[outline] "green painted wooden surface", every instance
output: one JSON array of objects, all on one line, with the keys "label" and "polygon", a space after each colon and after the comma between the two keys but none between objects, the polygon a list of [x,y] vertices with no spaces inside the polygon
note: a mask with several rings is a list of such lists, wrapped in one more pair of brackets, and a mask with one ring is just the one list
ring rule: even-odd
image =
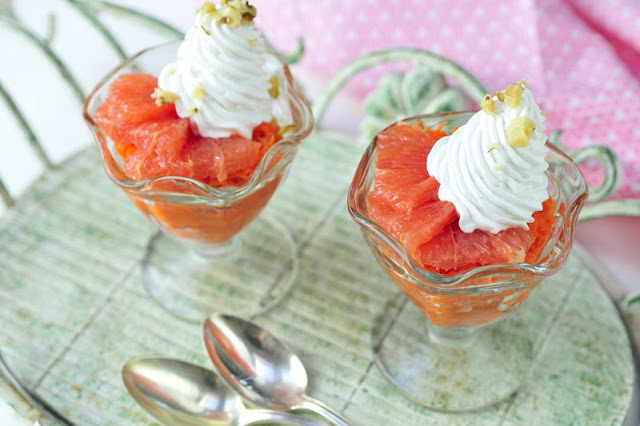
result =
[{"label": "green painted wooden surface", "polygon": [[[345,413],[356,425],[547,424],[621,424],[629,407],[634,376],[630,343],[623,324],[613,304],[577,250],[562,271],[539,286],[522,309],[508,320],[528,322],[538,352],[522,390],[512,399],[482,412],[451,415],[433,412],[412,403],[396,392],[374,365],[368,344],[374,319],[396,291],[376,263],[345,208],[346,191],[363,148],[340,136],[324,132],[315,134],[303,143],[290,174],[266,210],[279,218],[294,234],[300,257],[300,269],[292,292],[279,308],[255,319],[292,345],[310,371],[310,394]],[[172,356],[208,365],[200,340],[200,325],[174,319],[144,292],[139,272],[139,260],[154,229],[104,174],[94,147],[68,160],[63,167],[45,173],[0,222],[0,347],[18,374],[56,408],[81,425],[154,424],[127,394],[120,378],[120,368],[130,357],[155,354]]]}]

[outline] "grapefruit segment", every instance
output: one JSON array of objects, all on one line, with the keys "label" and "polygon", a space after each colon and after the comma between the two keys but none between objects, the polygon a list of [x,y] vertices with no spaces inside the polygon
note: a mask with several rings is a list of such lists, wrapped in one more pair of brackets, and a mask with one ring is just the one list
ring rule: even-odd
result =
[{"label": "grapefruit segment", "polygon": [[401,122],[396,125],[383,130],[377,137],[377,144],[378,150],[376,158],[376,169],[409,169],[419,171],[426,170],[426,159],[431,149],[437,140],[436,138],[417,125],[411,125]]},{"label": "grapefruit segment", "polygon": [[458,264],[457,257],[458,250],[452,225],[448,224],[440,233],[436,235],[429,241],[423,244],[419,247],[419,253],[417,257],[418,261],[421,265],[430,265],[435,272],[446,274],[451,271],[456,269]]},{"label": "grapefruit segment", "polygon": [[381,197],[371,193],[366,200],[368,214],[370,215],[371,219],[386,231],[397,239],[404,224],[408,218],[409,214],[407,212],[395,210]]},{"label": "grapefruit segment", "polygon": [[[99,128],[118,144],[132,143],[129,139],[132,128],[142,123],[150,121],[157,121],[172,118],[178,118],[173,104],[166,104],[158,107],[151,95],[157,86],[157,79],[152,75],[141,73],[120,75],[111,85],[108,90],[108,96],[97,109],[94,118]],[[120,151],[126,151],[126,148],[121,146]]]},{"label": "grapefruit segment", "polygon": [[145,123],[130,129],[130,142],[136,148],[125,157],[125,170],[132,178],[141,179],[152,177],[183,174],[184,166],[180,158],[180,152],[189,135],[189,123],[187,119],[170,119],[161,121]]},{"label": "grapefruit segment", "polygon": [[400,229],[397,238],[405,248],[409,254],[415,258],[419,258],[417,251],[419,246],[429,241],[436,235],[441,232],[445,227],[458,218],[455,208],[452,203],[444,201],[435,201],[419,207],[411,211],[406,221]]},{"label": "grapefruit segment", "polygon": [[261,144],[237,135],[233,135],[227,138],[213,139],[193,136],[185,148],[185,156],[186,162],[192,165],[192,175],[203,181],[215,186],[224,184],[230,179],[239,179],[246,178],[255,168],[261,157]]},{"label": "grapefruit segment", "polygon": [[439,184],[435,178],[428,175],[425,167],[424,171],[417,172],[412,170],[396,169],[382,169],[376,170],[375,181],[374,194],[384,200],[396,210],[405,211],[410,211],[417,206],[437,199]]}]

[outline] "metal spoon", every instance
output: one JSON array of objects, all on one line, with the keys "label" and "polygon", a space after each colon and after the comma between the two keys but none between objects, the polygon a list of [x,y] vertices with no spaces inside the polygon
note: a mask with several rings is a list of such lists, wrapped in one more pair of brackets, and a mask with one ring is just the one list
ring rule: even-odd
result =
[{"label": "metal spoon", "polygon": [[301,361],[287,345],[256,324],[233,315],[212,314],[203,323],[205,347],[217,371],[225,382],[249,403],[260,407],[283,410],[288,409],[306,409],[321,415],[336,425],[345,426],[351,424],[342,415],[306,395],[307,381],[307,374]]},{"label": "metal spoon", "polygon": [[238,396],[230,389],[211,371],[197,365],[175,359],[146,357],[132,359],[123,367],[122,375],[125,386],[136,401],[154,417],[167,425],[198,426],[208,425],[223,426],[231,425],[237,426],[268,422],[276,422],[283,424],[309,426],[324,426],[320,424],[292,414],[270,410],[258,409],[254,410],[246,409]]}]

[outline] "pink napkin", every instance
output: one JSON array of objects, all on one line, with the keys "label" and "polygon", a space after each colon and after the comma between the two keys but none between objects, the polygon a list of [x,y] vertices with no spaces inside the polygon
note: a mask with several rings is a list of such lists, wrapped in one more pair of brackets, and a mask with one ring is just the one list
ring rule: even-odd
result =
[{"label": "pink napkin", "polygon": [[[293,0],[253,0],[259,11],[258,23],[278,48],[287,51],[295,45],[295,38],[303,37],[307,48],[305,58],[298,66],[326,80],[346,63],[369,51],[396,46],[418,47],[449,57],[471,71],[491,90],[498,90],[526,76],[541,106],[548,114],[548,130],[564,129],[564,143],[572,150],[593,143],[604,143],[616,152],[623,164],[624,176],[616,197],[640,197],[640,2],[636,0],[521,0],[494,2],[479,2],[475,0],[370,0],[366,1],[346,0],[303,1]],[[361,98],[376,86],[375,73],[362,74],[348,89],[353,95]],[[590,181],[597,182],[601,175],[597,165],[585,165],[583,169]]]}]

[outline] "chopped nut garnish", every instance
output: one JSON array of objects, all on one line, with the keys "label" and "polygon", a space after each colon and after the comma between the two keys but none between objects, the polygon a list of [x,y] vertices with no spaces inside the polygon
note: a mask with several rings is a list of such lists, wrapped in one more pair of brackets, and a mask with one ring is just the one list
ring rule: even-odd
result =
[{"label": "chopped nut garnish", "polygon": [[278,77],[275,75],[269,79],[271,86],[268,90],[269,95],[274,99],[278,97],[279,95],[279,82]]},{"label": "chopped nut garnish", "polygon": [[495,172],[502,170],[503,168],[503,163],[501,162],[496,162],[492,168]]},{"label": "chopped nut garnish", "polygon": [[520,82],[509,85],[504,91],[504,101],[508,106],[512,108],[516,108],[520,103],[523,91],[524,91],[523,85]]},{"label": "chopped nut garnish", "polygon": [[283,135],[288,132],[294,130],[296,126],[294,124],[290,124],[280,128],[278,133],[281,135]]},{"label": "chopped nut garnish", "polygon": [[545,117],[547,116],[547,115],[546,111],[542,110],[540,110],[541,115]]},{"label": "chopped nut garnish", "polygon": [[528,146],[532,134],[535,129],[535,125],[532,119],[526,116],[520,116],[511,120],[506,130],[506,140],[509,145],[515,148],[519,148]]},{"label": "chopped nut garnish", "polygon": [[200,26],[200,27],[207,35],[211,35],[211,32],[203,25]]},{"label": "chopped nut garnish", "polygon": [[188,110],[189,115],[194,115],[198,113],[198,108],[196,107],[190,107]]},{"label": "chopped nut garnish", "polygon": [[258,43],[258,40],[256,39],[250,39],[249,41],[249,45],[252,49],[253,48],[257,47]]},{"label": "chopped nut garnish", "polygon": [[239,26],[252,23],[257,14],[256,8],[248,3],[248,0],[226,0],[221,2],[221,7],[215,11],[214,19],[219,23],[229,25],[233,27],[239,27]]},{"label": "chopped nut garnish", "polygon": [[172,92],[161,89],[157,87],[151,95],[151,97],[155,99],[155,103],[157,106],[161,106],[167,103],[173,103],[180,99],[178,95]]},{"label": "chopped nut garnish", "polygon": [[489,148],[487,152],[492,152],[494,150],[498,149],[500,146],[500,144],[496,142],[491,144],[490,144],[488,148]]},{"label": "chopped nut garnish", "polygon": [[486,94],[483,99],[481,103],[481,108],[484,112],[492,115],[496,115],[495,112],[495,106],[496,108],[495,102],[491,95],[487,94]]},{"label": "chopped nut garnish", "polygon": [[503,92],[495,92],[494,94],[500,101],[504,102],[505,99],[504,94]]},{"label": "chopped nut garnish", "polygon": [[203,4],[196,12],[201,14],[203,15],[211,13],[213,13],[217,10],[215,4],[209,1],[207,1],[203,3]]},{"label": "chopped nut garnish", "polygon": [[171,75],[175,74],[177,70],[175,64],[171,64],[168,69],[168,73]]},{"label": "chopped nut garnish", "polygon": [[205,92],[203,86],[199,84],[194,88],[192,95],[192,97],[195,101],[196,100],[202,97],[202,96]]}]

